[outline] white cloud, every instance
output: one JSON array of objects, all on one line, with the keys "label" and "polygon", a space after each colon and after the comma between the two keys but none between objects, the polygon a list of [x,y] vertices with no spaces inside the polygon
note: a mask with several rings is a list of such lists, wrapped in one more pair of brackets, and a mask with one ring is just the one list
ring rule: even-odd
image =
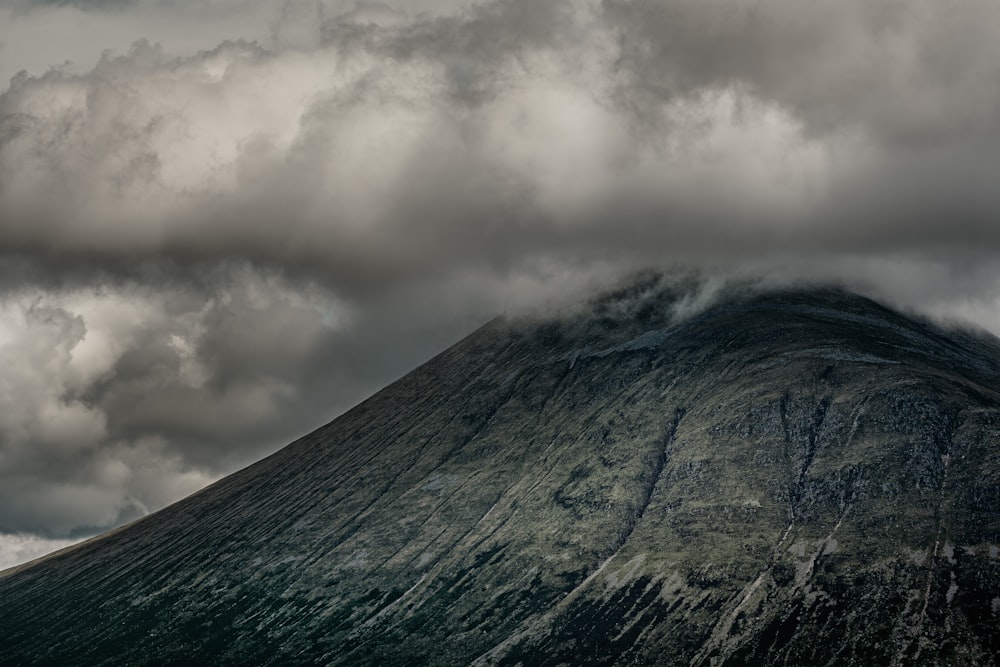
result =
[{"label": "white cloud", "polygon": [[110,526],[179,498],[219,476],[219,466],[228,469],[291,439],[305,428],[289,419],[310,366],[350,321],[349,311],[327,293],[302,285],[299,290],[277,277],[234,267],[229,277],[213,282],[208,292],[194,291],[190,285],[160,286],[116,285],[56,290],[25,289],[6,294],[0,309],[0,488],[0,532],[34,531],[52,536],[70,535]]},{"label": "white cloud", "polygon": [[28,534],[22,534],[6,535],[0,534],[0,570],[22,564],[34,559],[79,542],[81,540],[64,540],[48,539]]}]

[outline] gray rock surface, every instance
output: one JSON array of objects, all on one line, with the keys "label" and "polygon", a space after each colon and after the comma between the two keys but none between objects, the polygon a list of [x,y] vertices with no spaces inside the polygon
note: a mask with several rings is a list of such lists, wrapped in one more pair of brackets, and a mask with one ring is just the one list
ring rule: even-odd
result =
[{"label": "gray rock surface", "polygon": [[1000,349],[994,341],[936,329],[856,296],[828,290],[735,296],[683,322],[673,322],[676,295],[654,280],[601,298],[582,311],[546,322],[494,321],[346,414],[273,455],[152,516],[49,558],[0,573],[0,664],[109,664],[558,665],[809,665],[998,664],[1000,632]]}]

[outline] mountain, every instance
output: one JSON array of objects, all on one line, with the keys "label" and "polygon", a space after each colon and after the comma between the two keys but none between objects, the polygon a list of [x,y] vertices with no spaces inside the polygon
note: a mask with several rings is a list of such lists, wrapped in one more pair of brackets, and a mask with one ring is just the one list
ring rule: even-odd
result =
[{"label": "mountain", "polygon": [[1000,654],[1000,347],[995,340],[940,329],[835,289],[728,294],[706,310],[682,318],[693,302],[676,288],[649,278],[573,311],[541,320],[495,320],[347,413],[253,466],[142,520],[52,556],[0,574],[0,664],[658,665],[996,665]]}]

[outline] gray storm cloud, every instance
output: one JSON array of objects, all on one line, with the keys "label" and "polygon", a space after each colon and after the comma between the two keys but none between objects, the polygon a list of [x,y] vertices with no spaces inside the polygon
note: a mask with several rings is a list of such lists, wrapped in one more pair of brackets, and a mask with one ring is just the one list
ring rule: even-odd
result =
[{"label": "gray storm cloud", "polygon": [[0,96],[0,352],[6,369],[0,393],[0,532],[19,536],[2,553],[28,553],[31,540],[86,535],[156,509],[320,424],[498,311],[534,307],[638,268],[681,263],[715,273],[841,281],[938,317],[967,319],[998,332],[1000,212],[1000,10],[995,3],[706,1],[607,0],[596,2],[501,0],[470,5],[434,0],[397,6],[362,2],[50,2],[0,1],[0,71],[12,79]]}]

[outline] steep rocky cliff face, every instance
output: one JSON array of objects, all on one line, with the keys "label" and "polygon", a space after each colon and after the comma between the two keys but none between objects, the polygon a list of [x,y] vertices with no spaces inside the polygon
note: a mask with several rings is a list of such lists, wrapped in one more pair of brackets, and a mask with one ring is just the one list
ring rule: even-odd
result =
[{"label": "steep rocky cliff face", "polygon": [[691,318],[675,323],[675,295],[654,283],[607,296],[578,314],[547,322],[493,322],[343,416],[266,459],[148,518],[50,558],[0,574],[0,663],[186,664],[199,657],[230,664],[438,665],[740,665],[996,664],[1000,646],[1000,349],[993,343],[907,319],[865,299],[830,290],[732,297]]}]

